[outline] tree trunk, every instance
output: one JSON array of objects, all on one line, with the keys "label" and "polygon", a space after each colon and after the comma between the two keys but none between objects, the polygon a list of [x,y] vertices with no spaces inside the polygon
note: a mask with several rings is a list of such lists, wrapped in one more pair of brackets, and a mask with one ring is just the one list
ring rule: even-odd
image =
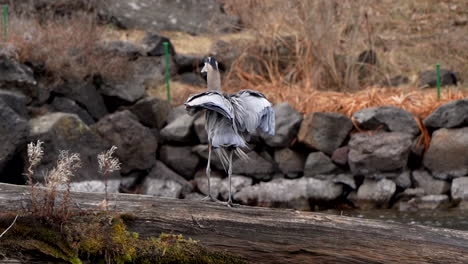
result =
[{"label": "tree trunk", "polygon": [[[241,206],[232,208],[210,202],[160,198],[144,195],[110,194],[110,210],[134,215],[134,219],[128,223],[129,229],[143,236],[156,236],[163,232],[179,234],[198,240],[210,248],[223,249],[242,256],[252,263],[468,263],[468,232],[415,225],[407,225],[387,223],[381,221],[290,210]],[[0,210],[19,210],[30,205],[29,187],[4,184],[0,184]],[[91,193],[72,193],[73,206],[82,210],[96,209],[98,203],[103,200],[105,194]]]}]

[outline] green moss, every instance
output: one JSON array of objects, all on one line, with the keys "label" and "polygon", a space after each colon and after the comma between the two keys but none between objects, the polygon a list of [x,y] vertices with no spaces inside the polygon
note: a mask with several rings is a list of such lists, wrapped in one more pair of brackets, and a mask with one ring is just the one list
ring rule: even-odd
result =
[{"label": "green moss", "polygon": [[[246,263],[243,259],[224,252],[219,252],[208,250],[197,241],[178,235],[162,233],[159,237],[140,238],[138,233],[128,231],[124,221],[125,217],[115,216],[110,216],[106,214],[96,214],[74,217],[70,222],[63,225],[57,225],[41,223],[36,223],[33,218],[19,220],[15,225],[0,241],[0,251],[5,252],[22,254],[33,251],[37,254],[64,260],[74,264],[82,263],[82,260],[88,260],[93,263],[104,263],[109,260],[113,263],[121,264],[126,263],[216,263]],[[9,221],[0,221],[0,229],[3,225]]]}]

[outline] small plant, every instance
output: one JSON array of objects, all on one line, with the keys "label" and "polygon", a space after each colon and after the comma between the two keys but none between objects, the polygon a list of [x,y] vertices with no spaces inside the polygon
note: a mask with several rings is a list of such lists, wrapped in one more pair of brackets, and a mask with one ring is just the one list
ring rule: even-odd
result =
[{"label": "small plant", "polygon": [[104,178],[105,190],[105,194],[104,207],[107,211],[108,199],[108,179],[109,175],[115,171],[121,170],[120,169],[120,163],[118,159],[119,158],[113,157],[113,155],[117,148],[116,146],[112,146],[107,152],[100,153],[97,158],[98,158],[99,172],[103,177]]},{"label": "small plant", "polygon": [[28,158],[29,164],[26,174],[28,181],[27,183],[31,186],[31,198],[32,208],[33,212],[37,210],[37,199],[35,191],[35,185],[33,181],[34,168],[40,163],[43,157],[44,153],[42,147],[43,142],[39,140],[38,140],[36,144],[32,142],[28,144],[27,149]]}]

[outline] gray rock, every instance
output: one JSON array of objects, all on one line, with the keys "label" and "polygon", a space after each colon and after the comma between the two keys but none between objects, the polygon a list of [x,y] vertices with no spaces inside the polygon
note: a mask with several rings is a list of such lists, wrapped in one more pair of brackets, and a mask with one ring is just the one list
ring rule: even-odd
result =
[{"label": "gray rock", "polygon": [[8,106],[13,110],[20,116],[27,119],[28,115],[26,105],[28,100],[27,99],[25,95],[19,92],[15,91],[11,91],[0,89],[0,100],[2,100],[4,104]]},{"label": "gray rock", "polygon": [[113,53],[115,55],[122,55],[126,56],[130,58],[134,58],[140,56],[144,56],[145,52],[142,47],[132,42],[121,40],[113,40],[109,41],[102,41],[98,44],[98,48],[102,49],[104,51]]},{"label": "gray rock", "polygon": [[187,114],[187,112],[184,105],[179,105],[179,106],[172,108],[172,109],[169,113],[168,117],[167,118],[167,123],[170,123],[174,121],[178,118],[186,114]]},{"label": "gray rock", "polygon": [[208,136],[207,132],[205,128],[205,116],[206,115],[202,114],[194,121],[194,129],[197,136],[201,144],[208,144]]},{"label": "gray rock", "polygon": [[340,183],[345,185],[349,187],[354,190],[358,189],[357,188],[353,175],[346,173],[341,173],[333,177],[332,182],[335,183]]},{"label": "gray rock", "polygon": [[426,210],[445,209],[449,207],[450,205],[449,199],[448,195],[427,195],[425,196],[419,197],[415,197],[411,199],[407,202],[401,202],[398,206],[400,211],[419,210]]},{"label": "gray rock", "polygon": [[360,110],[354,113],[353,116],[357,124],[360,128],[370,130],[383,129],[390,132],[401,132],[408,133],[413,135],[417,135],[420,131],[417,123],[412,114],[401,108],[389,105],[385,106],[382,106],[366,108]]},{"label": "gray rock", "polygon": [[408,188],[409,189],[405,189],[403,192],[399,193],[397,197],[400,199],[404,200],[408,200],[415,197],[421,197],[425,195],[425,190],[422,188]]},{"label": "gray rock", "polygon": [[396,190],[396,184],[392,181],[387,179],[383,179],[378,181],[367,179],[366,178],[364,182],[359,188],[357,194],[357,199],[355,202],[357,206],[361,209],[383,208],[387,208],[389,202],[393,196]]},{"label": "gray rock", "polygon": [[358,175],[372,176],[372,174],[399,170],[406,168],[411,145],[412,143],[412,135],[398,132],[381,132],[376,134],[360,133],[352,134],[348,145],[350,149],[348,156],[348,163],[353,174]]},{"label": "gray rock", "polygon": [[[251,177],[247,177],[240,175],[231,175],[231,192],[232,198],[238,192],[244,188],[251,186],[253,181]],[[229,180],[230,179],[226,178],[221,181],[219,191],[220,194],[223,199],[226,200],[229,198]]]},{"label": "gray rock", "polygon": [[140,100],[129,109],[133,113],[137,116],[139,120],[143,125],[153,128],[162,129],[166,123],[170,112],[171,108],[170,104],[165,100],[160,99],[156,97],[147,97]]},{"label": "gray rock", "polygon": [[313,177],[322,174],[329,174],[334,172],[338,169],[337,168],[328,156],[321,152],[313,152],[309,154],[305,163],[304,170],[304,176],[307,177]]},{"label": "gray rock", "polygon": [[94,119],[90,116],[88,112],[82,108],[74,101],[64,97],[55,97],[51,104],[51,108],[52,107],[54,111],[59,112],[69,113],[78,115],[82,121],[88,125],[90,125],[94,123]]},{"label": "gray rock", "polygon": [[97,90],[96,87],[91,80],[86,81],[78,80],[67,80],[62,84],[53,88],[54,92],[58,94],[73,100],[81,107],[83,107],[96,121],[108,113],[102,97]]},{"label": "gray rock", "polygon": [[293,180],[285,179],[275,179],[269,182],[264,182],[244,188],[242,190],[235,194],[234,199],[241,202],[243,204],[266,206],[285,207],[297,205],[303,205],[310,199],[318,201],[329,201],[338,198],[342,192],[342,186],[339,184],[335,184],[329,181],[324,181],[311,178],[302,178]]},{"label": "gray rock", "polygon": [[238,18],[228,15],[222,12],[221,3],[215,0],[199,1],[143,0],[137,2],[121,0],[106,2],[98,2],[100,6],[100,13],[107,17],[117,21],[118,25],[128,28],[134,28],[157,32],[162,31],[181,31],[193,34],[206,33],[213,33],[213,30],[218,31],[232,31],[237,24]]},{"label": "gray rock", "polygon": [[432,134],[430,145],[424,156],[423,165],[431,171],[433,176],[440,179],[447,179],[451,177],[460,177],[468,174],[468,157],[465,152],[468,148],[468,127],[463,127],[465,128],[447,129],[443,128],[436,131]]},{"label": "gray rock", "polygon": [[190,193],[184,196],[184,199],[190,200],[194,200],[198,201],[202,200],[205,196],[206,195],[203,195],[197,192],[194,192]]},{"label": "gray rock", "polygon": [[341,165],[346,165],[348,162],[348,156],[349,148],[348,146],[344,146],[344,147],[337,148],[333,153],[331,157],[331,160],[335,163]]},{"label": "gray rock", "polygon": [[169,168],[161,161],[156,161],[155,165],[145,179],[142,185],[143,194],[172,198],[180,198],[193,191],[193,186],[186,180],[175,172]]},{"label": "gray rock", "polygon": [[457,178],[452,181],[451,192],[451,196],[453,200],[457,202],[464,201],[468,201],[468,177],[460,177],[462,178]]},{"label": "gray rock", "polygon": [[280,170],[289,178],[296,178],[302,176],[304,169],[305,162],[306,158],[302,153],[292,150],[289,148],[286,148],[275,151],[275,160],[278,165]]},{"label": "gray rock", "polygon": [[193,126],[196,116],[191,116],[185,113],[166,125],[161,131],[160,135],[162,136],[165,141],[171,142],[175,142],[188,143],[192,141],[194,136],[193,133]]},{"label": "gray rock", "polygon": [[[419,86],[424,88],[429,87],[436,87],[437,82],[436,81],[436,71],[434,70],[425,70],[427,71],[420,72],[419,75]],[[453,85],[457,85],[458,81],[458,74],[450,70],[446,69],[440,69],[441,79],[441,86]]]},{"label": "gray rock", "polygon": [[0,87],[6,84],[24,84],[35,85],[36,83],[32,69],[27,66],[20,63],[14,58],[10,57],[3,53],[0,53]]},{"label": "gray rock", "polygon": [[[176,65],[180,72],[180,70],[181,70],[185,72],[198,72],[199,67],[203,62],[204,56],[198,55],[177,54],[175,54],[174,59]],[[215,58],[219,61],[220,58],[214,54],[213,55],[217,57]]]},{"label": "gray rock", "polygon": [[233,174],[237,174],[249,176],[254,178],[258,180],[270,180],[275,172],[276,172],[275,165],[272,161],[266,159],[254,151],[250,151],[252,152],[247,153],[248,158],[247,160],[239,159],[233,161],[233,166],[232,170]]},{"label": "gray rock", "polygon": [[164,42],[168,42],[168,51],[171,56],[175,56],[175,51],[174,47],[171,42],[168,38],[154,33],[147,33],[143,39],[142,42],[147,56],[163,56],[165,55],[165,51]]},{"label": "gray rock", "polygon": [[302,123],[298,135],[298,141],[310,148],[316,149],[330,155],[339,147],[340,147],[353,127],[352,121],[347,117],[342,114],[327,112],[317,112],[308,114]]},{"label": "gray rock", "polygon": [[450,101],[440,106],[433,111],[430,115],[425,118],[423,122],[426,127],[431,128],[451,128],[464,126],[468,125],[468,98],[464,98],[466,99],[461,99]]},{"label": "gray rock", "polygon": [[186,72],[178,75],[176,80],[177,80],[183,83],[194,86],[206,86],[206,82],[205,79],[202,78],[199,73],[190,72]]},{"label": "gray rock", "polygon": [[156,152],[158,145],[157,139],[149,128],[143,126],[137,121],[137,117],[127,110],[113,113],[102,118],[93,126],[103,139],[104,139],[111,145],[115,145],[117,148],[116,155],[122,164],[121,169],[122,173],[126,174],[134,170],[145,170],[154,166],[156,159]]},{"label": "gray rock", "polygon": [[404,171],[397,177],[394,179],[396,186],[401,188],[404,189],[410,188],[412,184],[410,171]]},{"label": "gray rock", "polygon": [[163,145],[160,149],[159,154],[159,158],[168,166],[179,174],[183,176],[187,179],[191,179],[195,176],[196,169],[199,163],[200,159],[196,154],[192,152],[192,147],[188,146],[177,146]]},{"label": "gray rock", "polygon": [[[90,181],[72,182],[70,185],[70,190],[76,192],[83,192],[104,193],[105,191],[105,184],[103,180],[88,180]],[[107,192],[110,193],[119,193],[120,180],[116,179],[110,179],[107,183]],[[64,186],[62,186],[61,189],[64,189]]]},{"label": "gray rock", "polygon": [[2,171],[7,163],[19,149],[20,147],[25,145],[28,134],[28,122],[23,118],[16,112],[11,108],[2,100],[0,100],[0,176]]},{"label": "gray rock", "polygon": [[35,142],[38,140],[44,141],[44,156],[41,162],[35,170],[34,176],[36,180],[42,181],[45,174],[56,166],[57,159],[61,150],[67,150],[71,153],[79,153],[82,162],[82,166],[75,174],[71,180],[75,182],[88,180],[101,179],[98,169],[97,155],[107,150],[111,146],[104,142],[95,131],[91,129],[75,114],[61,113],[57,112],[48,114],[29,120],[30,132],[30,141]]},{"label": "gray rock", "polygon": [[[210,187],[211,195],[216,198],[218,198],[222,188],[221,183],[223,181],[221,172],[219,171],[212,170],[210,176]],[[208,181],[205,170],[199,170],[196,174],[194,180],[196,186],[200,192],[206,196],[208,195]]]},{"label": "gray rock", "polygon": [[262,137],[267,145],[273,147],[277,147],[282,148],[289,147],[292,142],[296,137],[301,123],[303,118],[302,114],[298,113],[295,109],[286,102],[284,102],[274,106],[275,116],[275,135],[273,136],[262,133]]},{"label": "gray rock", "polygon": [[412,177],[416,188],[420,188],[424,189],[426,195],[434,194],[444,194],[448,192],[450,188],[450,183],[446,181],[436,179],[430,175],[427,171],[423,170],[417,170],[412,172]]}]

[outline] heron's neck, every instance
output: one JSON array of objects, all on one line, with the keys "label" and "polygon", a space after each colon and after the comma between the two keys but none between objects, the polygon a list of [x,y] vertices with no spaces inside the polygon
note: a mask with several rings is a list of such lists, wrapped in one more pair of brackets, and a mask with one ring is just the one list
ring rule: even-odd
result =
[{"label": "heron's neck", "polygon": [[207,79],[207,84],[208,90],[216,90],[221,91],[221,79],[219,71],[213,70],[212,70],[208,72]]}]

